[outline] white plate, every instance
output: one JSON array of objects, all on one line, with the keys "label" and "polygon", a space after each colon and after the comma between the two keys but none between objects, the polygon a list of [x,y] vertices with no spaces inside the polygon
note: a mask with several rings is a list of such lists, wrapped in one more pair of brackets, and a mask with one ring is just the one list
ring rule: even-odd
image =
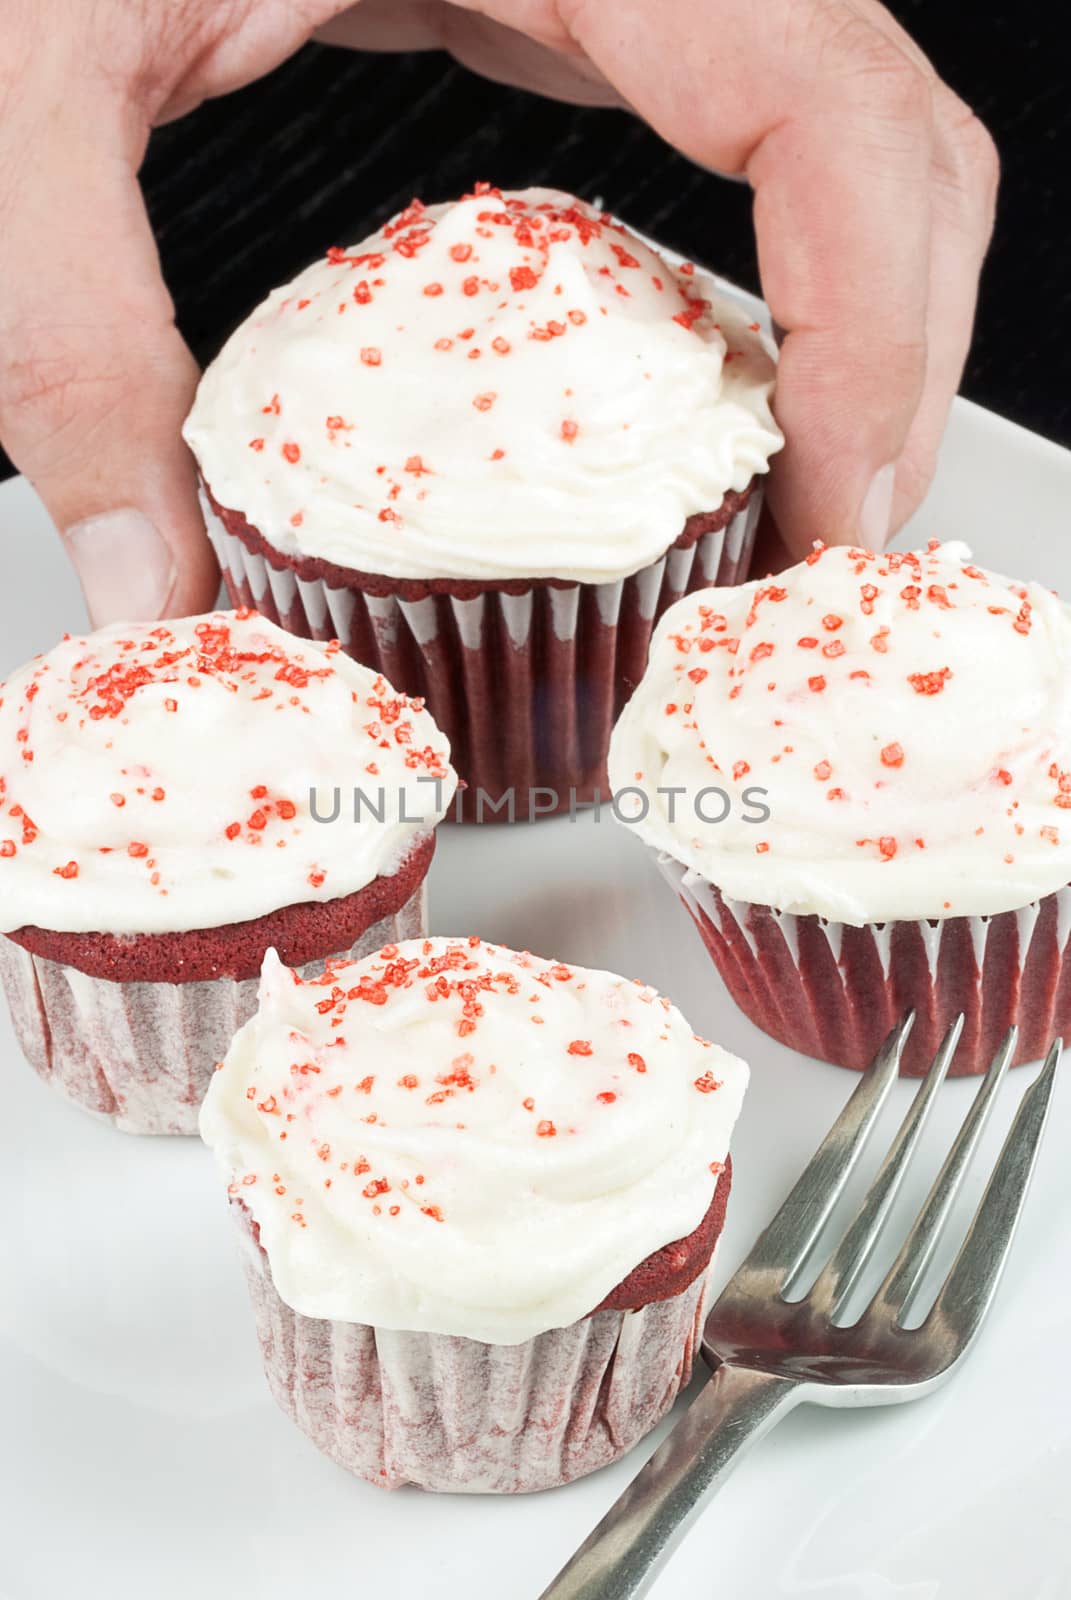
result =
[{"label": "white plate", "polygon": [[[0,1594],[8,1600],[107,1595],[110,1600],[302,1600],[317,1593],[420,1600],[532,1600],[639,1466],[650,1448],[571,1488],[515,1500],[386,1493],[350,1478],[317,1454],[268,1399],[221,1188],[207,1154],[195,1141],[134,1139],[98,1125],[41,1084],[20,1059],[5,1016],[0,1017],[0,1068],[5,1088],[0,1150]],[[1071,1301],[1066,1269],[1071,1217],[1071,1085],[1064,1082],[999,1304],[968,1367],[932,1400],[876,1412],[798,1411],[743,1463],[654,1587],[655,1599],[764,1600],[1057,1600],[1071,1593],[1067,1511],[1071,1477],[1071,1408],[1066,1397]],[[591,816],[514,828],[443,829],[430,885],[433,931],[466,932],[646,978],[673,996],[699,1030],[751,1060],[754,1080],[734,1145],[735,1184],[718,1270],[727,1276],[832,1119],[855,1079],[777,1047],[735,1012],[686,919],[629,831]],[[935,488],[906,541],[963,536],[983,563],[1067,586],[1071,577],[1071,455],[962,401],[956,405]],[[76,586],[29,486],[17,480],[0,489],[5,588],[0,603],[0,673],[85,622]],[[961,1081],[943,1090],[928,1153],[949,1140],[971,1090]],[[920,1199],[927,1176],[920,1171],[906,1203]],[[904,1106],[909,1086],[900,1084],[891,1118]],[[1019,1092],[1033,1073],[1013,1075]]]}]

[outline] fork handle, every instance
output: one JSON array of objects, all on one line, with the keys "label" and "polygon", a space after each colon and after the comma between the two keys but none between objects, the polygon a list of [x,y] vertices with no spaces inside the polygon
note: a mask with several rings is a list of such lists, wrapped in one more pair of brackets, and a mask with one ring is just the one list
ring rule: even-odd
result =
[{"label": "fork handle", "polygon": [[539,1600],[637,1600],[647,1593],[658,1572],[744,1450],[760,1438],[801,1399],[797,1381],[742,1367],[722,1363],[654,1454],[546,1590]]}]

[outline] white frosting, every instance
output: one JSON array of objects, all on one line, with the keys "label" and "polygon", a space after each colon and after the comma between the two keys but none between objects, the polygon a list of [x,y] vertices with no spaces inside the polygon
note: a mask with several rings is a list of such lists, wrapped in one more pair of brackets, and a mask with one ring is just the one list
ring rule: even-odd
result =
[{"label": "white frosting", "polygon": [[[152,933],[210,928],[261,916],[291,904],[336,899],[394,871],[417,839],[441,818],[456,786],[447,743],[428,713],[337,648],[295,638],[252,612],[225,612],[164,623],[120,624],[64,642],[14,673],[0,688],[0,930],[32,924],[62,932]],[[384,814],[379,822],[368,805],[353,821],[355,786]],[[341,790],[338,821],[315,821],[332,816],[335,788]]]},{"label": "white frosting", "polygon": [[535,189],[503,195],[493,190],[427,209],[417,202],[363,244],[332,252],[273,293],[235,332],[202,379],[184,434],[218,503],[242,514],[278,550],[395,578],[562,578],[595,582],[624,577],[660,557],[693,513],[717,510],[727,489],[743,490],[782,442],[769,408],[775,367],[770,342],[700,272],[670,265],[620,224],[558,190]]},{"label": "white frosting", "polygon": [[563,965],[470,939],[402,943],[305,984],[268,952],[257,1014],[237,1035],[203,1102],[201,1129],[237,1196],[253,1212],[280,1296],[308,1316],[515,1344],[586,1316],[649,1254],[695,1230],[709,1208],[748,1077],[745,1063],[695,1036],[680,1013],[651,989],[607,973]]},{"label": "white frosting", "polygon": [[[670,609],[657,630],[646,674],[615,729],[608,758],[612,788],[639,787],[644,796],[622,796],[620,812],[627,821],[650,805],[636,832],[737,899],[857,925],[888,920],[993,914],[1021,907],[1071,880],[1071,609],[1046,589],[980,570],[963,544],[933,545],[926,552],[875,554],[848,548],[829,548],[773,579],[693,594]],[[733,809],[725,822],[700,821],[694,797],[711,784],[729,793]],[[767,822],[747,821],[757,807],[744,803],[750,787],[766,790]],[[709,795],[697,808],[714,819],[724,807]],[[684,789],[674,800],[657,790]]]}]

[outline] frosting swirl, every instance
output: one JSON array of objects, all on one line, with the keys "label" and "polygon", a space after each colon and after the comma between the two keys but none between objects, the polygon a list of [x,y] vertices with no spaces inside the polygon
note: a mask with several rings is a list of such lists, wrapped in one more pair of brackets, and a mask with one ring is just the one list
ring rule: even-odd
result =
[{"label": "frosting swirl", "polygon": [[[808,560],[773,579],[695,593],[671,608],[657,630],[646,674],[614,730],[609,760],[612,787],[641,790],[620,800],[622,817],[648,813],[636,826],[642,837],[738,899],[857,925],[888,920],[994,914],[1022,907],[1071,879],[1071,608],[1036,583],[1019,583],[976,567],[965,545],[932,542],[926,551],[876,554],[861,549],[817,547]],[[723,788],[734,803],[724,822],[713,798],[696,807],[695,796],[710,786]],[[765,799],[741,805],[749,786]]]},{"label": "frosting swirl", "polygon": [[620,224],[570,195],[543,188],[508,194],[484,186],[458,202],[425,208],[418,200],[361,245],[334,250],[270,296],[235,332],[202,379],[184,434],[219,505],[236,510],[280,551],[396,578],[560,578],[594,582],[623,577],[657,559],[680,534],[689,515],[718,509],[727,489],[742,491],[782,442],[769,408],[775,367],[768,340],[691,265],[672,266]]},{"label": "frosting swirl", "polygon": [[624,979],[469,939],[411,940],[356,963],[334,962],[321,979],[304,983],[269,951],[262,976],[259,1012],[237,1035],[203,1102],[201,1131],[238,1197],[256,1218],[278,1292],[295,1310],[310,1316],[514,1344],[585,1316],[648,1255],[696,1228],[710,1205],[747,1080],[745,1064],[696,1036],[680,1013],[651,989]]},{"label": "frosting swirl", "polygon": [[[425,710],[331,645],[296,639],[253,612],[220,612],[166,623],[120,624],[63,642],[14,673],[0,688],[0,928],[11,932],[29,923],[61,932],[160,933],[210,928],[259,917],[288,905],[347,896],[397,867],[419,835],[440,820],[456,785],[447,742]],[[369,798],[353,822],[355,786]],[[329,826],[335,787],[341,790],[339,819]]]}]

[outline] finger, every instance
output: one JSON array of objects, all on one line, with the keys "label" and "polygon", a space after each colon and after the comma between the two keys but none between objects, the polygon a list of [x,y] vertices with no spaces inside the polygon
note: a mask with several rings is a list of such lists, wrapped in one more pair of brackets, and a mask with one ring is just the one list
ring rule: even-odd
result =
[{"label": "finger", "polygon": [[931,246],[927,319],[927,368],[923,394],[898,466],[892,518],[894,530],[916,510],[932,480],[951,402],[960,384],[973,333],[979,277],[992,235],[999,178],[999,158],[991,136],[973,113],[940,79],[921,49],[877,0],[855,0],[856,7],[909,53],[930,84],[934,110],[934,146],[931,170]]},{"label": "finger", "polygon": [[122,128],[109,128],[111,105],[43,105],[26,97],[7,109],[3,142],[21,153],[19,162],[0,167],[0,436],[14,462],[33,482],[60,531],[80,577],[93,624],[205,610],[218,592],[218,577],[196,502],[193,466],[179,433],[197,381],[197,368],[176,329],[134,172],[140,152]]},{"label": "finger", "polygon": [[[682,0],[655,9],[639,3],[607,7],[574,0],[563,12],[574,35],[617,89],[661,134],[698,162],[724,170],[745,170],[755,190],[755,221],[764,291],[775,319],[785,329],[775,406],[788,443],[775,464],[770,494],[781,529],[794,552],[803,553],[814,538],[881,544],[889,531],[896,470],[923,394],[926,369],[930,244],[932,97],[924,73],[907,52],[848,4],[803,5],[781,0],[762,8],[723,3],[697,8]],[[672,48],[673,74],[650,70]]]},{"label": "finger", "polygon": [[434,0],[360,0],[359,4],[335,9],[334,14],[317,28],[316,41],[354,49],[392,52],[443,49],[443,7]]},{"label": "finger", "polygon": [[932,480],[952,401],[960,385],[973,334],[980,274],[992,235],[1000,164],[992,139],[978,119],[942,84],[935,87],[935,151],[931,189],[931,244],[927,328],[927,365],[924,389],[898,467],[891,525],[895,530],[918,508]]},{"label": "finger", "polygon": [[434,0],[362,0],[317,29],[317,41],[352,48],[390,51],[445,49],[459,62],[487,78],[578,105],[621,106],[620,99],[560,26],[555,26],[551,8],[541,5],[527,7],[518,14],[516,5],[511,5],[512,27],[463,4],[441,4]]}]

